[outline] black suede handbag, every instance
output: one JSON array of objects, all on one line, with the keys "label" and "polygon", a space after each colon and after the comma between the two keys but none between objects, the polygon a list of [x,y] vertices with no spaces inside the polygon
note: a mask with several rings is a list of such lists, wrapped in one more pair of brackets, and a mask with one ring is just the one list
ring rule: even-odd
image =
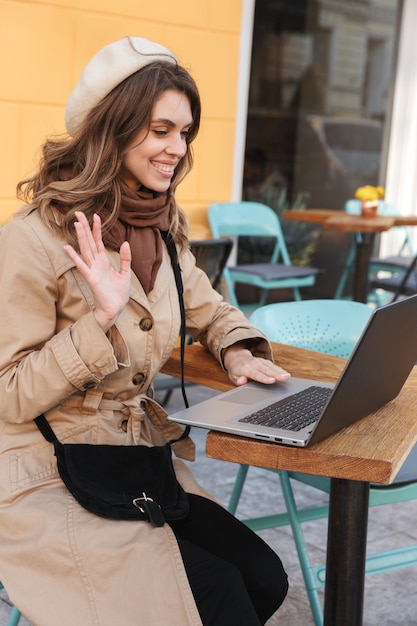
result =
[{"label": "black suede handbag", "polygon": [[[139,445],[128,446],[77,444],[64,444],[58,440],[50,425],[43,414],[34,420],[46,440],[53,444],[59,474],[69,491],[85,509],[101,517],[123,520],[148,520],[155,526],[161,526],[167,521],[181,519],[187,515],[189,508],[188,497],[177,480],[173,466],[171,444],[186,438],[191,428],[187,426],[181,436],[163,446],[150,447]],[[185,405],[188,406],[184,382],[185,314],[183,298],[183,286],[174,242],[167,233],[162,233],[169,251],[177,285],[181,315],[181,386]]]},{"label": "black suede handbag", "polygon": [[150,447],[139,445],[124,446],[112,445],[64,444],[57,439],[45,416],[41,415],[35,420],[44,437],[53,444],[59,475],[69,491],[85,509],[101,517],[123,520],[147,520],[156,526],[162,526],[165,521],[181,519],[187,515],[189,507],[188,497],[176,479],[172,459],[171,442],[163,446]]}]

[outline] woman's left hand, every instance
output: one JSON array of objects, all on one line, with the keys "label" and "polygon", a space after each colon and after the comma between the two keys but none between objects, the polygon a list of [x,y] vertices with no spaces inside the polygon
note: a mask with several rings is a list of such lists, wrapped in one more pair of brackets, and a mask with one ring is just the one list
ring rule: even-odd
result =
[{"label": "woman's left hand", "polygon": [[285,370],[267,359],[253,356],[251,352],[241,344],[234,344],[224,351],[223,358],[224,364],[231,380],[236,385],[243,385],[251,380],[267,384],[271,384],[278,381],[286,381],[291,375]]}]

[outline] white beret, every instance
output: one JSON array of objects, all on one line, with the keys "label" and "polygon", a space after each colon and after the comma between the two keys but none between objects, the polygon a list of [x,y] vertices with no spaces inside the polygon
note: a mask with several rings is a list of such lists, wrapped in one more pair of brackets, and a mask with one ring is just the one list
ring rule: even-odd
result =
[{"label": "white beret", "polygon": [[104,47],[88,62],[78,82],[69,97],[66,108],[65,122],[68,133],[73,135],[89,111],[95,106],[122,81],[143,67],[156,61],[167,61],[177,64],[177,59],[168,49],[161,45],[140,37],[126,37]]}]

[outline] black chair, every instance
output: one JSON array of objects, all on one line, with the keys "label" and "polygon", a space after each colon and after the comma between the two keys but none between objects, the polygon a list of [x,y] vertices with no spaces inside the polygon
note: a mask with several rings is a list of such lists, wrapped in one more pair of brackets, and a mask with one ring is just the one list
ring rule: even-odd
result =
[{"label": "black chair", "polygon": [[233,245],[233,239],[226,237],[222,237],[217,239],[195,240],[190,242],[190,248],[196,259],[196,266],[205,271],[208,276],[214,289],[221,292],[221,280],[223,271],[231,252]]},{"label": "black chair", "polygon": [[401,296],[409,296],[417,293],[417,255],[410,257],[396,257],[390,269],[393,273],[388,277],[384,278],[374,277],[371,281],[371,289],[381,289],[393,293],[392,302],[396,300]]},{"label": "black chair", "polygon": [[[221,279],[223,271],[231,252],[233,245],[233,241],[231,238],[223,237],[218,239],[196,240],[190,241],[190,248],[196,259],[196,265],[207,274],[214,289],[222,293]],[[160,403],[164,406],[167,404],[174,390],[180,387],[180,380],[174,377],[161,374],[154,380],[154,389],[155,393],[166,392]],[[187,337],[187,343],[191,343],[191,338]],[[184,383],[188,386],[192,383]]]}]

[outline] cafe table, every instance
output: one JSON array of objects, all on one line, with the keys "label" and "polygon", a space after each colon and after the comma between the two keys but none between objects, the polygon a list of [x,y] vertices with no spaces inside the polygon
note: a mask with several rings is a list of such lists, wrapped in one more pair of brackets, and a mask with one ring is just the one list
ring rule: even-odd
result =
[{"label": "cafe table", "polygon": [[[324,600],[324,626],[361,626],[363,622],[363,610],[367,530],[370,483],[391,484],[417,439],[417,415],[415,410],[417,387],[417,366],[412,371],[401,392],[396,399],[375,412],[320,442],[305,448],[287,446],[214,431],[209,432],[206,439],[206,457],[235,463],[325,476],[331,479],[327,544],[325,595]],[[344,359],[272,342],[274,360],[296,377],[336,381],[345,365]],[[233,385],[214,357],[198,343],[185,348],[185,380],[223,391],[229,390]],[[176,348],[162,370],[166,374],[181,377],[180,350]]]},{"label": "cafe table", "polygon": [[395,226],[417,226],[417,216],[388,215],[376,215],[372,217],[364,217],[359,214],[351,214],[344,211],[328,209],[306,209],[300,210],[296,209],[283,212],[283,218],[287,220],[308,222],[322,225],[325,230],[333,230],[341,232],[360,234],[360,237],[355,237],[356,248],[353,285],[353,299],[362,302],[367,302],[369,266],[375,237],[376,234],[388,231]]}]

